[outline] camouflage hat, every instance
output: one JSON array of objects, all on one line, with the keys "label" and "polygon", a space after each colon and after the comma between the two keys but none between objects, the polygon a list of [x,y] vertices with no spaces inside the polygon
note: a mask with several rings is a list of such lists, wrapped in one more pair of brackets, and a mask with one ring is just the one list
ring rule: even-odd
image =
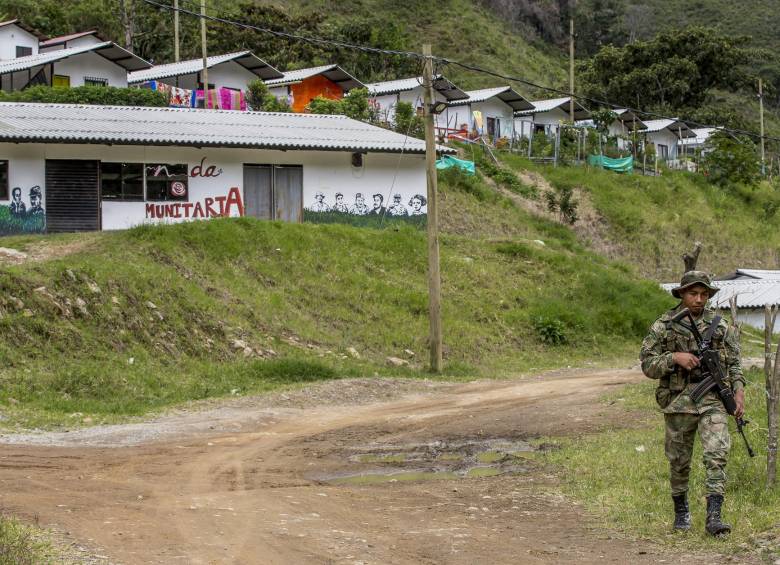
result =
[{"label": "camouflage hat", "polygon": [[681,298],[680,293],[686,289],[695,285],[702,285],[708,289],[711,297],[721,289],[713,286],[709,275],[702,271],[688,271],[683,275],[679,286],[671,290],[672,295],[677,298]]}]

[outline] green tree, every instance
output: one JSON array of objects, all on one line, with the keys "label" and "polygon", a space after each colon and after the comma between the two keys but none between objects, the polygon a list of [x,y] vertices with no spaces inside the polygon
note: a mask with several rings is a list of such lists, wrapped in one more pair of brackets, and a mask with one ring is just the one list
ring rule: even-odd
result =
[{"label": "green tree", "polygon": [[583,90],[586,95],[640,108],[668,109],[672,111],[699,106],[704,103],[709,92],[714,88],[739,89],[751,83],[746,67],[760,55],[759,51],[746,47],[747,38],[732,38],[709,28],[693,27],[660,33],[650,41],[638,41],[623,47],[605,46],[591,59],[580,65],[580,77]]},{"label": "green tree", "polygon": [[607,45],[624,45],[628,38],[628,33],[624,24],[625,6],[623,0],[583,0],[576,4],[575,17],[576,48],[579,54],[593,55],[601,48]]},{"label": "green tree", "polygon": [[424,139],[425,133],[424,128],[425,126],[423,118],[417,114],[412,104],[407,102],[398,102],[395,109],[395,131],[402,134],[421,139]]},{"label": "green tree", "polygon": [[708,143],[712,149],[705,157],[702,163],[704,172],[711,182],[720,186],[729,186],[737,184],[743,184],[749,186],[755,185],[761,177],[760,164],[757,154],[755,144],[747,137],[735,137],[723,132],[717,132],[710,137]]},{"label": "green tree", "polygon": [[168,101],[162,93],[148,89],[134,88],[122,88],[98,86],[83,86],[71,88],[54,88],[46,86],[34,86],[21,91],[7,92],[0,91],[0,101],[79,104],[130,106],[145,106],[164,107],[168,106]]},{"label": "green tree", "polygon": [[291,112],[290,107],[286,100],[280,100],[275,96],[269,92],[267,85],[259,78],[248,83],[247,98],[247,102],[250,108],[254,111],[279,112]]}]

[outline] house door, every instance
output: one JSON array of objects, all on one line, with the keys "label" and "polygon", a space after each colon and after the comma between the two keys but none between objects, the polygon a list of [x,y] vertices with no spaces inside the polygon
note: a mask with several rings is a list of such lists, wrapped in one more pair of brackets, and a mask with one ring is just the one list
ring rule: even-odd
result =
[{"label": "house door", "polygon": [[495,138],[497,131],[497,122],[496,118],[488,117],[487,120],[487,133],[490,138]]},{"label": "house door", "polygon": [[254,165],[244,165],[244,191],[245,211],[246,215],[262,219],[295,222],[301,222],[303,209],[302,166]]},{"label": "house door", "polygon": [[272,194],[272,180],[273,170],[271,166],[253,165],[244,165],[244,191],[245,213],[248,216],[269,220],[273,219]]},{"label": "house door", "polygon": [[303,220],[302,213],[303,195],[302,184],[302,167],[296,166],[288,167],[284,166],[274,167],[274,189],[275,211],[275,219],[290,222],[300,222]]},{"label": "house door", "polygon": [[46,187],[45,192],[45,210],[47,229],[48,233],[65,232],[96,231],[101,229],[101,218],[99,174],[99,161],[75,160],[47,160],[45,168]]}]

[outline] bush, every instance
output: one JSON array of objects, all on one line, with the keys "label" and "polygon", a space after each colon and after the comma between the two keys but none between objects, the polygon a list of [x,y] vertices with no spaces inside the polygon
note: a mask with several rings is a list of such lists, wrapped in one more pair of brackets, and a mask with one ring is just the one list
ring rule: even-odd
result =
[{"label": "bush", "polygon": [[740,183],[749,186],[754,186],[761,177],[760,163],[756,151],[755,144],[747,137],[736,138],[722,132],[717,132],[710,138],[709,145],[714,149],[704,157],[703,168],[710,181],[720,186],[732,186]]},{"label": "bush", "polygon": [[130,106],[168,107],[168,99],[158,91],[142,88],[120,88],[105,86],[84,86],[69,88],[56,88],[45,86],[34,86],[21,91],[7,92],[0,91],[0,102],[26,102],[80,104]]},{"label": "bush", "polygon": [[398,102],[396,106],[395,117],[395,131],[399,133],[420,139],[424,139],[425,135],[425,128],[424,119],[417,114],[411,103],[405,102]]},{"label": "bush", "polygon": [[368,101],[368,93],[367,89],[361,88],[351,90],[344,97],[338,100],[334,100],[318,96],[309,103],[307,107],[307,111],[314,114],[343,115],[361,121],[369,121],[376,118],[373,113]]},{"label": "bush", "polygon": [[481,202],[497,202],[500,198],[499,194],[495,191],[487,187],[484,182],[476,175],[469,175],[457,167],[437,171],[439,183],[445,187],[460,191],[471,195]]},{"label": "bush", "polygon": [[554,191],[546,191],[544,195],[547,205],[548,210],[553,213],[557,213],[561,221],[573,225],[578,219],[577,209],[578,207],[578,201],[573,198],[573,188],[570,186],[556,186]]},{"label": "bush", "polygon": [[258,379],[282,383],[309,382],[332,379],[337,376],[336,371],[328,366],[316,361],[292,359],[281,359],[269,361],[258,361],[252,364],[250,371],[253,376]]},{"label": "bush", "polygon": [[563,322],[557,319],[553,319],[542,317],[538,317],[533,320],[534,329],[541,341],[549,345],[560,345],[566,343],[567,339]]},{"label": "bush", "polygon": [[278,112],[290,112],[291,110],[286,100],[280,100],[270,93],[266,84],[261,79],[256,79],[248,83],[247,98],[247,102],[251,109],[255,111]]}]

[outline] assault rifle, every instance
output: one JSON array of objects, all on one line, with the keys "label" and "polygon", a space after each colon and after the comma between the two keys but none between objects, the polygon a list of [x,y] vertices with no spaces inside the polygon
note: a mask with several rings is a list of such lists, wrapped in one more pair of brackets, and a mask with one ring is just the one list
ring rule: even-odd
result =
[{"label": "assault rifle", "polygon": [[[682,325],[692,332],[697,343],[698,349],[698,358],[700,365],[703,379],[690,391],[690,397],[696,403],[709,392],[715,389],[728,414],[735,415],[736,409],[736,404],[732,389],[724,383],[725,377],[720,362],[719,353],[711,348],[712,337],[722,317],[717,315],[702,336],[689,309],[685,308],[672,318],[673,322],[680,323],[684,318],[688,318],[690,326]],[[748,454],[752,458],[755,454],[746,437],[743,429],[750,421],[735,417],[737,428],[745,444]]]}]

